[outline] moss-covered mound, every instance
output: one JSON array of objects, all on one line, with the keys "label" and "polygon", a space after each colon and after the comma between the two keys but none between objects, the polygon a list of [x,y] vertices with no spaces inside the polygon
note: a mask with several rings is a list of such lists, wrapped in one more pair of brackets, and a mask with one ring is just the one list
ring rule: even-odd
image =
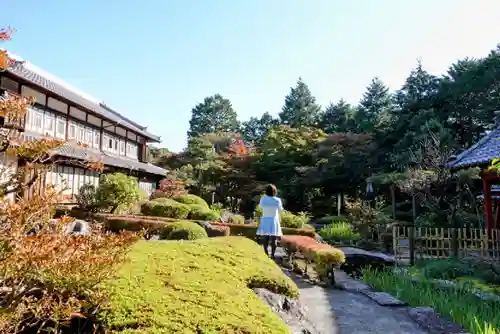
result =
[{"label": "moss-covered mound", "polygon": [[121,268],[117,278],[104,284],[103,290],[109,297],[109,304],[102,309],[100,315],[105,325],[117,333],[288,333],[288,329],[282,322],[253,292],[250,287],[261,287],[290,296],[297,296],[298,290],[292,281],[282,273],[278,266],[266,256],[255,242],[243,237],[221,237],[188,241],[140,241],[131,250],[130,261]]}]

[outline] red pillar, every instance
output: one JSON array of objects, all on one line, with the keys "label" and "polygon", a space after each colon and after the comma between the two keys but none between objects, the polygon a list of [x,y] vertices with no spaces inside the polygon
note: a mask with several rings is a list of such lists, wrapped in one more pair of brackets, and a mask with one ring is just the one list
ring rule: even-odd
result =
[{"label": "red pillar", "polygon": [[486,229],[491,229],[493,221],[492,203],[491,198],[491,185],[489,181],[485,178],[483,178],[483,187],[484,201],[485,221],[485,225]]}]

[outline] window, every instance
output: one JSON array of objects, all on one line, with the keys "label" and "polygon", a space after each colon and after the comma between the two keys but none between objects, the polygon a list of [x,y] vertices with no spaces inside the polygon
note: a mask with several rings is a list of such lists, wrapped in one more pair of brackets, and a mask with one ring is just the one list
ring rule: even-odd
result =
[{"label": "window", "polygon": [[93,139],[94,137],[93,143],[93,147],[98,149],[100,145],[100,130],[96,129],[94,129],[93,132]]},{"label": "window", "polygon": [[58,116],[57,118],[56,125],[56,137],[60,138],[65,139],[66,135],[66,119]]},{"label": "window", "polygon": [[46,135],[53,136],[55,135],[55,117],[52,113],[46,112],[44,116],[44,132],[42,132]]},{"label": "window", "polygon": [[43,111],[41,110],[34,110],[33,129],[35,131],[41,133],[43,132],[43,126],[44,128],[43,121],[44,117],[43,115]]},{"label": "window", "polygon": [[85,139],[85,129],[83,125],[79,124],[77,124],[77,141],[81,142],[79,143],[84,143]]},{"label": "window", "polygon": [[74,140],[76,139],[77,129],[77,125],[74,121],[70,121],[69,124],[69,128],[68,139],[70,140]]},{"label": "window", "polygon": [[110,137],[108,137],[108,149],[109,151],[113,151],[113,139]]},{"label": "window", "polygon": [[89,127],[86,127],[85,130],[85,143],[91,146],[92,146],[93,140],[93,129]]},{"label": "window", "polygon": [[120,140],[119,142],[120,148],[119,154],[121,155],[125,155],[125,142],[124,140]]}]

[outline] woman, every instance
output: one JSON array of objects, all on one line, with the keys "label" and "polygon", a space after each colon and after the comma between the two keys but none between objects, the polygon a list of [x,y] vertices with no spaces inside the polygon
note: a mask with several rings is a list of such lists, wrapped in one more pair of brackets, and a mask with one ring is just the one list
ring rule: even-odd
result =
[{"label": "woman", "polygon": [[268,249],[269,244],[271,244],[271,256],[274,260],[277,244],[276,242],[278,237],[282,236],[282,232],[280,222],[280,213],[283,209],[282,203],[280,198],[276,197],[277,193],[275,185],[269,184],[266,189],[265,194],[261,199],[259,204],[262,210],[262,214],[259,226],[257,231],[257,235],[262,237],[262,240],[265,253],[269,256]]}]

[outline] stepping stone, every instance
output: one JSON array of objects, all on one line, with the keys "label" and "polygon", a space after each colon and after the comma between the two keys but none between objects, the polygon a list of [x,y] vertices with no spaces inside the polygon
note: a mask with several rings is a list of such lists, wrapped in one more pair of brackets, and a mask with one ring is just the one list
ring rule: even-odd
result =
[{"label": "stepping stone", "polygon": [[378,304],[382,306],[405,306],[408,304],[396,298],[390,294],[385,292],[379,292],[367,290],[365,290],[359,291],[374,301]]},{"label": "stepping stone", "polygon": [[360,292],[364,290],[370,290],[370,286],[366,284],[353,280],[348,280],[344,281],[341,281],[336,284],[338,288],[349,291],[358,292]]},{"label": "stepping stone", "polygon": [[430,332],[434,333],[445,334],[471,334],[460,326],[440,316],[433,308],[427,307],[417,307],[413,308],[409,308],[408,313],[411,319]]}]

